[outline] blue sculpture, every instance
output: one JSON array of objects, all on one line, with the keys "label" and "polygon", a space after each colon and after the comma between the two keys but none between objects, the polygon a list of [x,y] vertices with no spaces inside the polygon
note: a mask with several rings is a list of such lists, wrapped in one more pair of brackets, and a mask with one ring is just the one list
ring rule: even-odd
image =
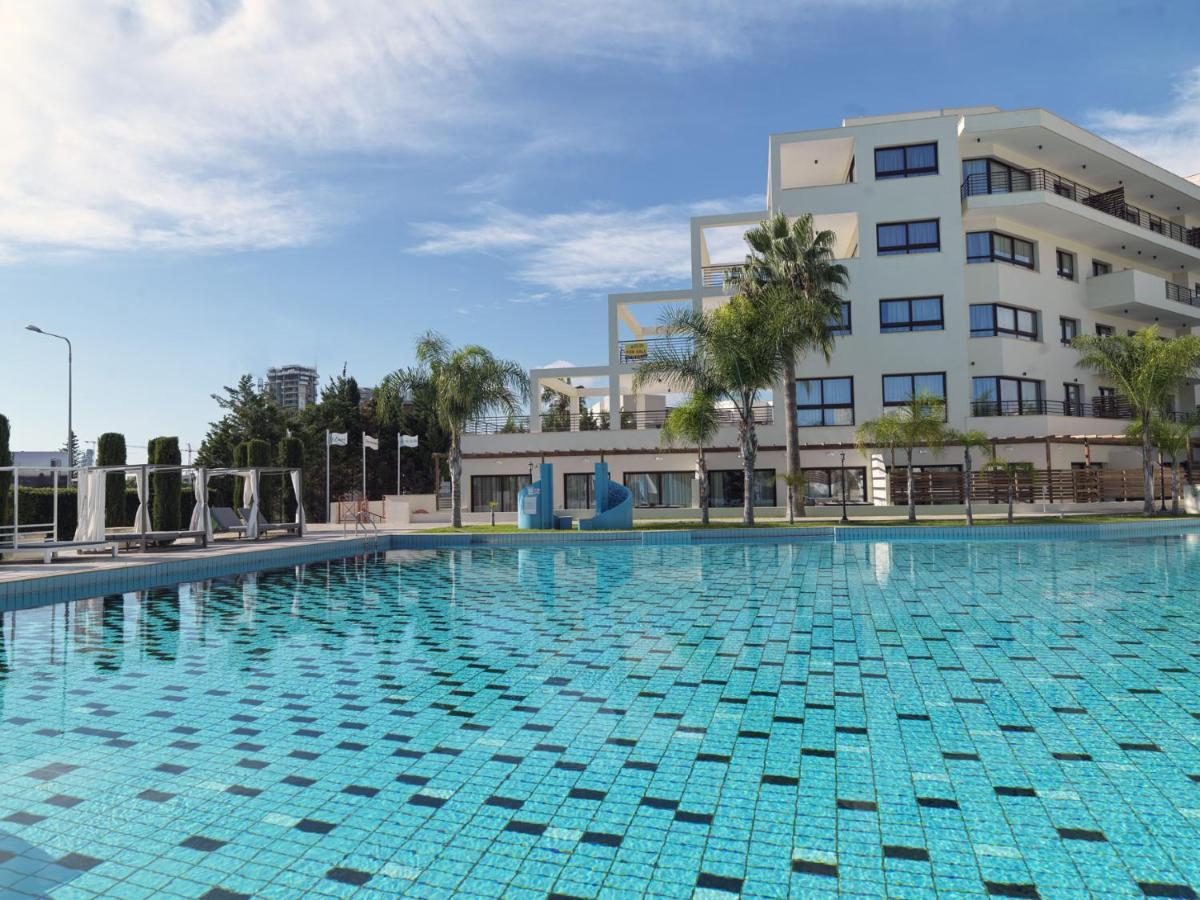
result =
[{"label": "blue sculpture", "polygon": [[568,530],[572,529],[572,518],[555,516],[553,498],[553,466],[549,463],[541,463],[539,469],[539,480],[521,488],[518,494],[518,525],[519,529]]},{"label": "blue sculpture", "polygon": [[579,520],[580,530],[619,529],[631,529],[633,525],[633,499],[631,491],[623,485],[610,480],[607,463],[600,462],[595,464],[594,485],[594,494],[596,513],[592,518]]}]

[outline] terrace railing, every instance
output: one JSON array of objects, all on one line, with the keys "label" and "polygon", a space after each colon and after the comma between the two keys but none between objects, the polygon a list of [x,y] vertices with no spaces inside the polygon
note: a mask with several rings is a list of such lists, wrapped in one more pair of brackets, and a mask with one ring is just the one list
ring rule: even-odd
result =
[{"label": "terrace railing", "polygon": [[1200,305],[1200,297],[1197,296],[1197,291],[1189,289],[1185,286],[1178,285],[1171,282],[1165,282],[1165,287],[1166,299],[1194,306]]},{"label": "terrace railing", "polygon": [[[983,400],[973,401],[971,405],[971,415],[977,417],[1049,415],[1129,420],[1135,417],[1128,403],[1118,398],[1094,397],[1091,402],[1078,402],[1042,400],[1003,401]],[[1181,412],[1173,412],[1165,416],[1181,422],[1186,415]]]},{"label": "terrace railing", "polygon": [[[977,470],[970,476],[973,503],[1006,504],[1011,479],[1014,501],[1018,503],[1105,502],[1142,500],[1144,492],[1142,469],[1111,469],[1093,467],[1076,469],[1031,469],[1009,473],[1001,470]],[[964,503],[964,474],[960,471],[914,472],[913,479],[913,494],[917,505],[960,505]],[[906,473],[902,467],[889,471],[889,495],[894,505],[907,505]],[[1154,469],[1155,497],[1169,496],[1171,481],[1170,468],[1161,466]]]},{"label": "terrace railing", "polygon": [[692,346],[691,340],[685,337],[673,336],[662,336],[649,338],[620,341],[618,347],[620,364],[638,364],[660,353],[672,356],[684,356],[690,353]]},{"label": "terrace railing", "polygon": [[1200,228],[1187,228],[1125,202],[1123,186],[1102,192],[1047,170],[1039,168],[1025,170],[1007,167],[1001,170],[998,166],[994,172],[969,174],[961,184],[961,196],[964,200],[971,196],[1036,191],[1047,191],[1193,247],[1200,248]]},{"label": "terrace railing", "polygon": [[[551,433],[577,431],[606,431],[610,429],[610,416],[606,411],[581,414],[574,424],[568,411],[556,411],[541,413],[541,431]],[[497,416],[477,418],[468,424],[465,434],[519,434],[530,433],[528,416],[513,417]],[[625,411],[621,412],[621,427],[626,430],[649,429],[661,428],[671,408],[657,410]],[[765,425],[773,423],[773,407],[764,405],[753,408],[755,425]],[[718,420],[722,425],[737,426],[739,419],[733,409],[718,409]]]}]

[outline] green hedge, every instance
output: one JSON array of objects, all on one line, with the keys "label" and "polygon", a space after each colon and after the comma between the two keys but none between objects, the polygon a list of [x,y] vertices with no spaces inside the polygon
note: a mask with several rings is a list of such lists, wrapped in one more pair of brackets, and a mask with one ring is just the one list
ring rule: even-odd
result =
[{"label": "green hedge", "polygon": [[[53,489],[49,487],[21,487],[18,508],[21,524],[48,523],[53,519]],[[73,540],[77,524],[77,498],[75,488],[60,488],[58,500],[59,522],[58,540]],[[133,487],[127,487],[124,494],[124,521],[131,524],[134,520],[138,503],[136,491]],[[180,490],[179,501],[182,519],[189,522],[194,504],[194,498],[191,486],[185,486]],[[3,501],[11,511],[12,487],[8,484],[2,493]],[[111,529],[117,528],[106,519],[106,528]],[[11,515],[4,522],[11,522]]]},{"label": "green hedge", "polygon": [[[118,527],[131,523],[126,517],[125,500],[124,496],[127,473],[115,472],[106,475],[106,527]],[[127,461],[125,435],[109,432],[100,435],[97,446],[96,466],[107,466],[124,465]]]},{"label": "green hedge", "polygon": [[[180,498],[182,482],[181,471],[152,473],[151,504],[151,528],[156,531],[180,531],[182,515]],[[178,437],[159,436],[150,440],[148,446],[148,460],[150,464],[165,465],[179,465],[181,461]]]}]

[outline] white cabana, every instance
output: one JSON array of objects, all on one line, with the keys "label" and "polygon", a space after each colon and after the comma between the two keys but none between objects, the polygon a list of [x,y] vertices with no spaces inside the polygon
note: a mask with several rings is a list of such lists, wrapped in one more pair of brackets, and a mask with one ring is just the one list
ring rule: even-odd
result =
[{"label": "white cabana", "polygon": [[208,470],[204,467],[197,467],[194,474],[193,487],[195,503],[189,525],[189,530],[193,532],[203,532],[206,542],[213,540],[213,531],[208,499]]},{"label": "white cabana", "polygon": [[79,471],[77,478],[77,526],[74,536],[74,542],[87,543],[104,542],[106,533],[105,526],[106,502],[106,472],[92,468]]}]

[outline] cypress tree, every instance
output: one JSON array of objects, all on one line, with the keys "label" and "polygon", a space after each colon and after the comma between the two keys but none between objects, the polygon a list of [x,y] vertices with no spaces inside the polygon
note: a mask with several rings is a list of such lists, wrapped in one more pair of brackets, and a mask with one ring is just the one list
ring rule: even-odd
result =
[{"label": "cypress tree", "polygon": [[[151,501],[151,520],[153,531],[178,531],[181,527],[181,490],[182,482],[181,471],[155,473],[151,479],[154,485]],[[150,441],[150,463],[160,465],[180,465],[181,459],[178,437],[157,437]]]},{"label": "cypress tree", "polygon": [[[106,527],[122,526],[126,524],[126,472],[111,472],[106,477],[106,504],[105,517]],[[97,466],[124,465],[127,461],[126,441],[122,434],[109,432],[99,436],[97,447]]]},{"label": "cypress tree", "polygon": [[[304,445],[300,438],[293,436],[288,436],[281,441],[278,449],[277,460],[277,465],[288,468],[303,468]],[[284,474],[280,477],[283,483],[282,489],[283,503],[283,522],[294,522],[296,511],[296,501],[289,474]]]}]

